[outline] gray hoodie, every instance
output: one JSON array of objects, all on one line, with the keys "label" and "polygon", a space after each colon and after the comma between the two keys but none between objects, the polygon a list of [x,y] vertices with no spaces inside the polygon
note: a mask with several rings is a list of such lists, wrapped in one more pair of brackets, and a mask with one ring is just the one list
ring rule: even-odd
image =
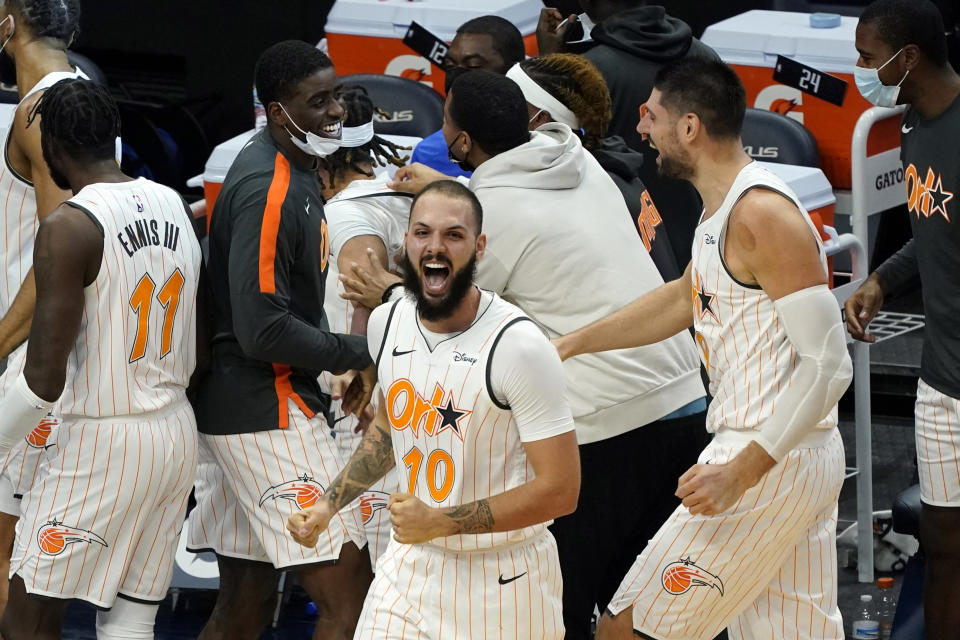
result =
[{"label": "gray hoodie", "polygon": [[[664,282],[631,222],[623,197],[609,176],[566,125],[551,122],[531,134],[530,142],[485,161],[474,173],[469,184],[483,205],[487,250],[478,267],[477,285],[497,292],[523,310],[552,337],[570,332],[608,315]],[[648,424],[705,395],[699,374],[699,356],[689,333],[685,331],[655,345],[576,357],[564,363],[568,394],[581,444],[604,440]]]}]

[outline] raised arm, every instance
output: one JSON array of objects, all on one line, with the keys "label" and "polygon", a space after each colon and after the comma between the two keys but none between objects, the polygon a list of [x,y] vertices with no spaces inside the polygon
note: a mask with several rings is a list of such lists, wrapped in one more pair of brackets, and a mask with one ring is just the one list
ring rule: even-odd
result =
[{"label": "raised arm", "polygon": [[691,267],[689,263],[680,279],[668,282],[641,297],[614,313],[572,333],[557,338],[553,341],[563,360],[582,354],[648,345],[664,340],[690,327],[693,322],[693,308],[691,296]]}]

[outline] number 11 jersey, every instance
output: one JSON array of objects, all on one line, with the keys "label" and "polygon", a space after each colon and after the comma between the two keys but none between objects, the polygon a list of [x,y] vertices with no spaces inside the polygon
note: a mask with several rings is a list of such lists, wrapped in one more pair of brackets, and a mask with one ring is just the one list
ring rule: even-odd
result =
[{"label": "number 11 jersey", "polygon": [[196,362],[196,302],[202,257],[187,208],[178,192],[142,178],[122,183],[98,183],[85,187],[66,203],[87,214],[103,233],[103,255],[96,280],[84,289],[84,311],[76,341],[68,360],[66,386],[61,400],[62,414],[99,417],[153,412],[185,399],[185,391]]}]

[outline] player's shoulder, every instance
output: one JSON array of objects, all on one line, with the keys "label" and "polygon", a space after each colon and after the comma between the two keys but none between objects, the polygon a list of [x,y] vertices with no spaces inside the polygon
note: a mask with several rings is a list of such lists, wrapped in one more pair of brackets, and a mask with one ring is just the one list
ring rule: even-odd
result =
[{"label": "player's shoulder", "polygon": [[783,235],[798,232],[809,233],[807,225],[797,204],[788,193],[777,189],[775,185],[758,185],[751,188],[741,196],[731,211],[728,227],[728,239],[764,238],[775,241]]},{"label": "player's shoulder", "polygon": [[398,313],[407,308],[412,309],[415,313],[416,305],[411,297],[406,295],[397,299],[378,306],[372,311],[368,320],[368,334],[374,328],[380,329],[382,333],[386,332],[387,328],[394,320]]},{"label": "player's shoulder", "polygon": [[494,294],[494,298],[491,305],[495,317],[491,320],[501,325],[496,338],[497,348],[504,347],[511,351],[528,354],[536,352],[542,349],[554,349],[542,328],[521,310],[511,303]]}]

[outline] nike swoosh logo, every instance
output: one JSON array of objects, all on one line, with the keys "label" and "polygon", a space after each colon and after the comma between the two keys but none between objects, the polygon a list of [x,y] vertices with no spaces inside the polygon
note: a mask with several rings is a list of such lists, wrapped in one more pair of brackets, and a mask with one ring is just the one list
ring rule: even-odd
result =
[{"label": "nike swoosh logo", "polygon": [[902,133],[906,134],[912,131],[914,127],[908,127],[904,124],[901,129]]},{"label": "nike swoosh logo", "polygon": [[500,585],[505,585],[515,581],[527,574],[527,573],[525,572],[511,578],[505,579],[502,574],[499,576],[498,581]]},{"label": "nike swoosh logo", "polygon": [[392,353],[393,357],[397,357],[411,353],[415,351],[415,349],[413,350],[397,351],[399,350],[395,347],[394,346]]},{"label": "nike swoosh logo", "polygon": [[331,426],[336,424],[350,416],[348,414],[334,419]]}]

